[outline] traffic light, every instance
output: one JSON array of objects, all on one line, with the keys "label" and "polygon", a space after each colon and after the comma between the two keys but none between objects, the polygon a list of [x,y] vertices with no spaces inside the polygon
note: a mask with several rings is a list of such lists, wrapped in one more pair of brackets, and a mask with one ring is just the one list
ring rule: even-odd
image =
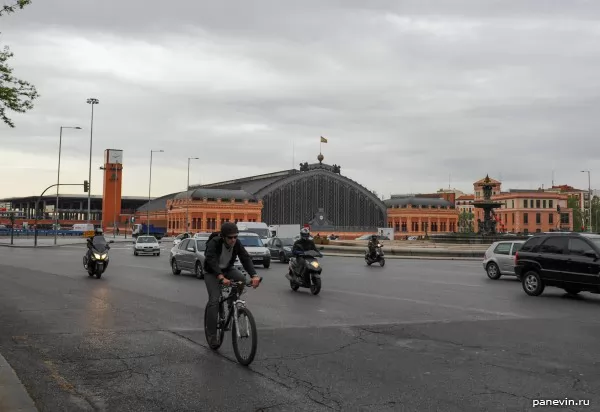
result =
[{"label": "traffic light", "polygon": [[89,184],[88,180],[84,180],[83,187],[84,185],[84,192],[88,192],[89,190]]}]

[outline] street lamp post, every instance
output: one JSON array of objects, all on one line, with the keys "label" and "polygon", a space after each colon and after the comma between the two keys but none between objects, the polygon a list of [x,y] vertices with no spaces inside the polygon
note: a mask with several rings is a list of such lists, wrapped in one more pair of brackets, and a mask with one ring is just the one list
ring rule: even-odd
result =
[{"label": "street lamp post", "polygon": [[164,152],[164,150],[151,150],[150,166],[149,183],[148,205],[147,210],[147,235],[149,235],[150,217],[150,212],[149,208],[151,199],[151,189],[152,169],[152,165],[153,153],[156,152]]},{"label": "street lamp post", "polygon": [[89,166],[89,171],[88,182],[89,186],[88,193],[88,202],[87,219],[87,223],[90,223],[91,209],[91,174],[92,152],[93,130],[93,125],[94,105],[99,104],[99,100],[95,98],[91,98],[87,99],[87,104],[91,104],[91,116],[90,139],[90,143]]},{"label": "street lamp post", "polygon": [[[187,198],[186,209],[186,232],[190,231],[189,230],[189,203],[191,200],[191,196]],[[188,158],[187,180],[186,192],[187,191],[189,191],[189,185],[190,165],[190,161],[193,160],[197,160],[200,158],[196,157],[191,157],[193,158]]]},{"label": "street lamp post", "polygon": [[59,200],[60,171],[61,160],[62,140],[62,133],[63,129],[76,129],[80,131],[81,127],[70,127],[60,126],[59,143],[58,161],[57,184],[56,196],[55,215],[55,219],[54,240],[54,244],[57,245],[57,235],[59,220],[58,210]]},{"label": "street lamp post", "polygon": [[586,173],[587,171],[588,177],[588,194],[589,200],[588,198],[589,205],[588,210],[589,208],[589,214],[588,212],[589,218],[588,230],[591,234],[592,230],[591,226],[592,222],[592,201],[591,182],[590,171],[588,170],[583,170],[582,173]]}]

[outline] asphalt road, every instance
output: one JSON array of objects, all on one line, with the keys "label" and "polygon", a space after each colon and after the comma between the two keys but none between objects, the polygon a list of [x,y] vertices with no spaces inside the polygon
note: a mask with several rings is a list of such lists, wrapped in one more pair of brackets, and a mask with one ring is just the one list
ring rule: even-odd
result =
[{"label": "asphalt road", "polygon": [[80,263],[85,248],[70,245],[55,249],[0,249],[0,351],[19,375],[40,411],[438,411],[442,412],[552,410],[558,407],[531,409],[535,399],[590,400],[590,407],[570,406],[567,410],[598,410],[600,403],[600,374],[598,364],[600,298],[589,294],[573,298],[556,289],[548,289],[540,298],[528,297],[514,279],[488,280],[478,261],[389,260],[385,267],[368,267],[358,258],[324,257],[323,292],[313,297],[306,288],[293,293],[283,275],[286,266],[276,262],[268,269],[258,269],[264,280],[262,286],[244,296],[259,325],[258,357],[248,369],[236,363],[228,334],[219,354],[207,349],[203,328],[203,311],[208,296],[203,281],[190,276],[172,276],[167,259],[170,243],[162,242],[165,249],[160,257],[133,257],[129,244],[113,245],[110,267],[101,279],[89,278]]}]

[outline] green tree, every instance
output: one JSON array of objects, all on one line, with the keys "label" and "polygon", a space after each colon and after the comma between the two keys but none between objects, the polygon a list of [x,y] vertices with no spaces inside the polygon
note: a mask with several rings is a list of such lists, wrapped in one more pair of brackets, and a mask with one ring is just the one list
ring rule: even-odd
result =
[{"label": "green tree", "polygon": [[573,231],[577,232],[581,232],[584,225],[583,213],[580,206],[579,199],[575,196],[569,196],[568,200],[567,207],[573,209]]},{"label": "green tree", "polygon": [[458,224],[459,228],[459,232],[468,233],[474,233],[474,222],[473,224],[474,214],[466,209],[459,213]]},{"label": "green tree", "polygon": [[[15,128],[14,124],[8,116],[7,111],[10,110],[19,113],[24,113],[33,108],[33,101],[40,96],[35,87],[29,83],[13,76],[13,70],[8,64],[8,60],[14,55],[6,45],[0,52],[0,120],[10,127]],[[31,0],[16,0],[16,4],[6,5],[0,8],[0,17],[14,12],[19,9],[23,9],[27,5],[31,4]]]},{"label": "green tree", "polygon": [[598,196],[594,196],[592,200],[592,230],[597,233],[600,233],[600,199]]}]

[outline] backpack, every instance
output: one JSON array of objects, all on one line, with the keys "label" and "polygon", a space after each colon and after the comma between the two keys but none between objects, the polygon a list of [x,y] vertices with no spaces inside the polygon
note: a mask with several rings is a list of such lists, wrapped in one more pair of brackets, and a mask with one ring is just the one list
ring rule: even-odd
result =
[{"label": "backpack", "polygon": [[220,232],[212,232],[209,237],[207,241],[206,242],[205,247],[205,251],[208,244],[213,238],[220,235]]}]

